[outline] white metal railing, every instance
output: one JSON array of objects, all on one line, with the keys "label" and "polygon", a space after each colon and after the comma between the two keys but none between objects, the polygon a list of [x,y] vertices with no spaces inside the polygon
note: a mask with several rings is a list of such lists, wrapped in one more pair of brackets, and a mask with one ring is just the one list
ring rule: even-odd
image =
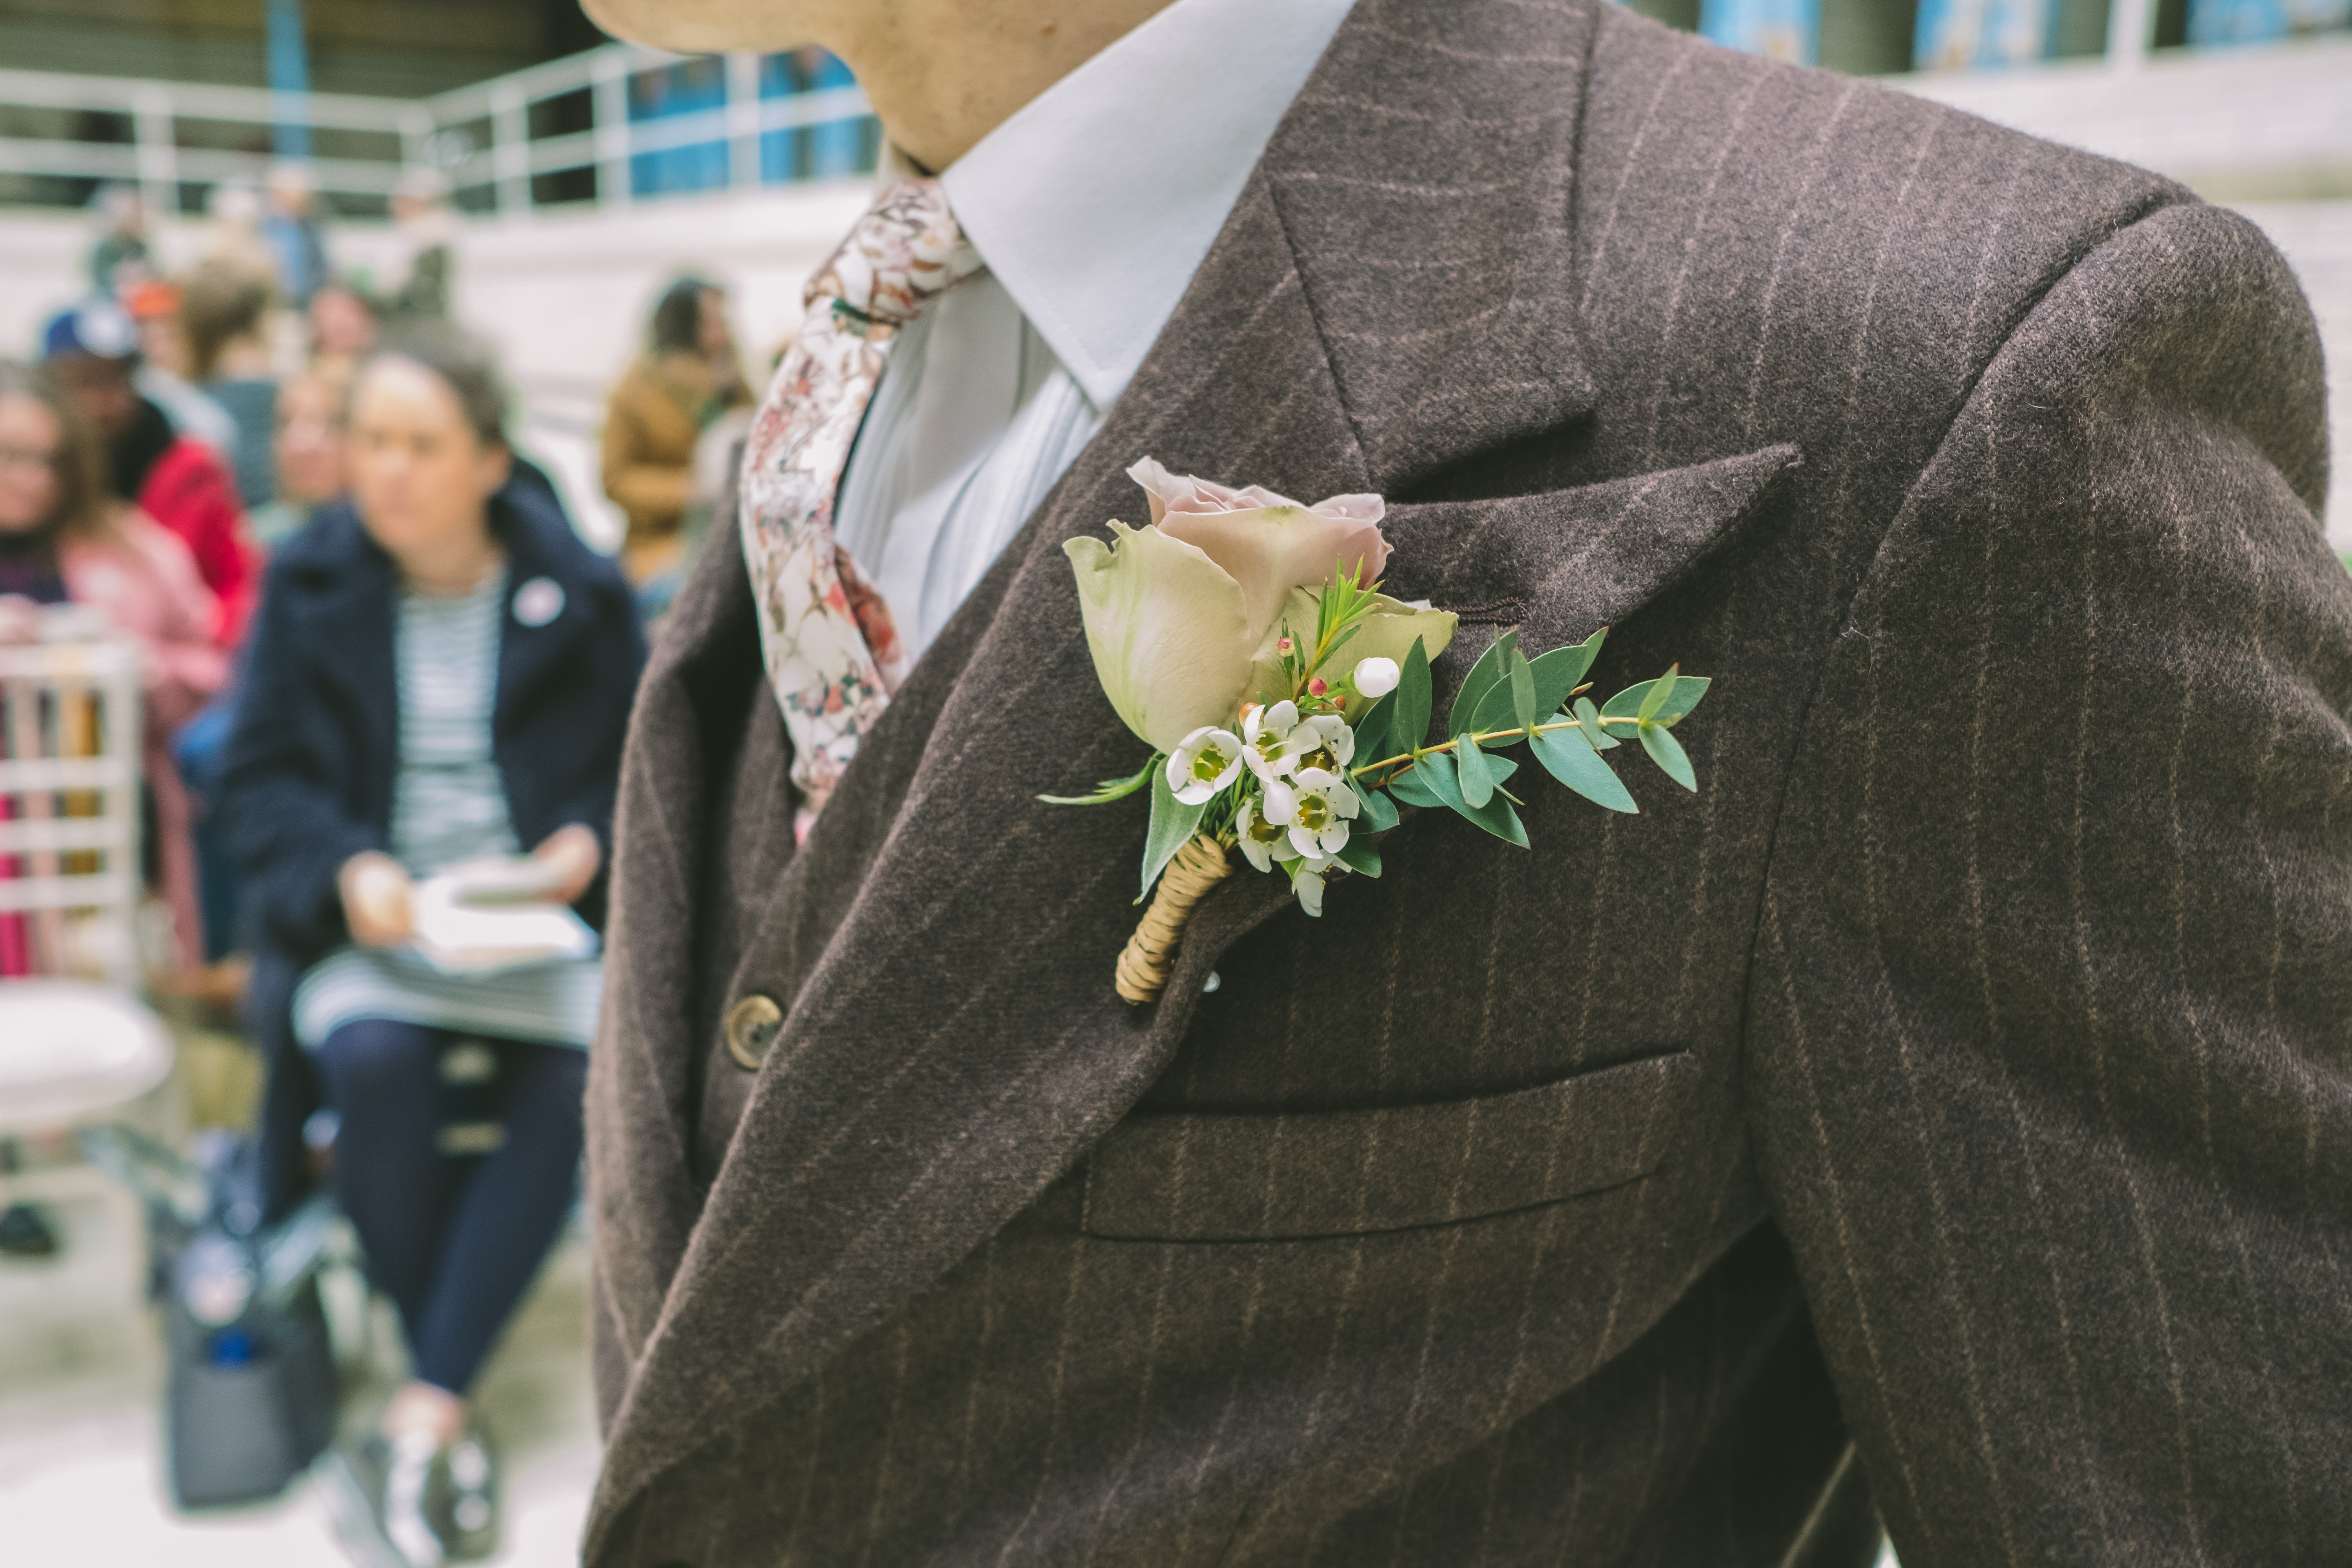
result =
[{"label": "white metal railing", "polygon": [[[721,105],[639,119],[631,115],[629,84],[635,77],[677,67],[685,58],[616,43],[419,100],[0,69],[0,107],[120,117],[129,140],[98,141],[59,123],[56,133],[0,137],[0,174],[136,184],[151,213],[177,214],[183,184],[260,184],[274,160],[270,153],[203,145],[202,126],[224,127],[248,142],[287,125],[344,134],[333,154],[301,159],[318,189],[348,195],[384,198],[412,169],[436,168],[460,192],[485,193],[493,210],[510,215],[537,205],[533,183],[547,175],[593,169],[596,202],[614,205],[632,199],[634,158],[703,146],[724,147],[729,185],[762,184],[761,139],[771,134],[868,119],[871,113],[862,91],[852,85],[762,96],[758,55],[725,56]],[[533,132],[535,108],[579,94],[587,121],[582,129]]]}]

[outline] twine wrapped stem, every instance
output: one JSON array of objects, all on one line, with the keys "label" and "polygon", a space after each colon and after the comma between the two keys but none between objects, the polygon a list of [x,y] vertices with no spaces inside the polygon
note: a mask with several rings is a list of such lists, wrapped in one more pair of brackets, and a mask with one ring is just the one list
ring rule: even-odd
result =
[{"label": "twine wrapped stem", "polygon": [[1153,1001],[1165,987],[1182,931],[1195,904],[1231,872],[1225,846],[1210,837],[1197,835],[1182,845],[1170,862],[1139,926],[1125,947],[1117,963],[1116,986],[1122,999],[1139,1005]]}]

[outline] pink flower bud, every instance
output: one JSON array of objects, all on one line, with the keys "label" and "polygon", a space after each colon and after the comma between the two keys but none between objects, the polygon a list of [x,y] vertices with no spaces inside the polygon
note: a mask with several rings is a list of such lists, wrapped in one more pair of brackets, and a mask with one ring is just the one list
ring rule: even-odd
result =
[{"label": "pink flower bud", "polygon": [[1279,638],[1276,646],[1277,653],[1286,655],[1294,651],[1294,640],[1287,637]]},{"label": "pink flower bud", "polygon": [[1328,689],[1327,681],[1320,677],[1311,678],[1307,687],[1308,694],[1319,697],[1325,695]]}]

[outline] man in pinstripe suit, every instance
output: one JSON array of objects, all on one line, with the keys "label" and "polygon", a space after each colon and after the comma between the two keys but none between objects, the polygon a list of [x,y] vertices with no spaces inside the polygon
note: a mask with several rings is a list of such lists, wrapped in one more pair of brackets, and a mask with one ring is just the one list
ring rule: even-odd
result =
[{"label": "man in pinstripe suit", "polygon": [[[2316,524],[2326,479],[2319,348],[2295,281],[2252,227],[2164,181],[1857,82],[1728,54],[1596,0],[1359,0],[1320,43],[1099,424],[941,626],[803,845],[740,556],[714,547],[678,602],[641,692],[622,791],[610,990],[590,1085],[598,1392],[611,1442],[585,1547],[591,1563],[1755,1564],[1866,1563],[1881,1513],[1906,1565],[2343,1563],[2352,1533],[2352,592]],[[1127,770],[1133,746],[1092,679],[1061,541],[1135,510],[1124,468],[1142,457],[1304,497],[1371,489],[1391,498],[1392,587],[1461,612],[1438,700],[1500,626],[1541,648],[1611,626],[1604,685],[1680,661],[1717,686],[1688,728],[1703,794],[1633,776],[1639,817],[1535,793],[1526,852],[1426,815],[1389,837],[1384,876],[1335,887],[1321,921],[1300,919],[1277,879],[1233,878],[1200,907],[1162,1001],[1130,1011],[1110,991],[1142,816],[1043,807],[1034,793]],[[614,24],[683,47],[835,43],[913,160],[948,173],[996,126],[1034,126],[1157,0],[605,0]],[[1053,321],[973,213],[966,226],[1033,328]],[[1067,135],[1111,171],[1149,146]],[[1127,43],[1199,14],[1179,0]],[[1084,353],[1045,336],[1083,391]]]}]

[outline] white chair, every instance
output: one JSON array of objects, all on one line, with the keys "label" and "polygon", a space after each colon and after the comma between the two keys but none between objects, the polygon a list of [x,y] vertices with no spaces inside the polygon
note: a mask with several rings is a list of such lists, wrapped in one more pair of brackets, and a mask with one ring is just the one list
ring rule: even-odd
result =
[{"label": "white chair", "polygon": [[[0,1136],[63,1131],[118,1113],[163,1081],[173,1062],[172,1041],[158,1018],[137,1000],[140,969],[136,928],[142,889],[140,860],[141,650],[70,607],[44,616],[39,644],[0,647],[0,957],[20,973],[0,977]],[[86,1187],[83,1171],[0,1174],[0,1202],[23,1201]]]},{"label": "white chair", "polygon": [[141,650],[135,643],[87,634],[102,628],[68,607],[43,616],[43,643],[0,647],[0,915],[20,915],[22,951],[10,969],[102,982],[128,994],[141,981],[135,927],[142,891],[140,858],[142,727]]}]

